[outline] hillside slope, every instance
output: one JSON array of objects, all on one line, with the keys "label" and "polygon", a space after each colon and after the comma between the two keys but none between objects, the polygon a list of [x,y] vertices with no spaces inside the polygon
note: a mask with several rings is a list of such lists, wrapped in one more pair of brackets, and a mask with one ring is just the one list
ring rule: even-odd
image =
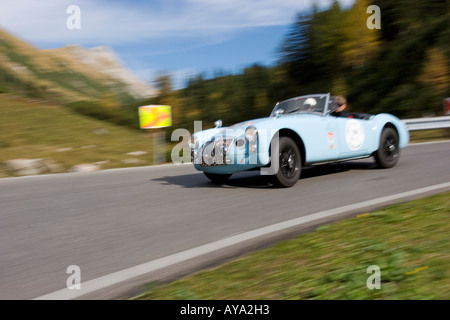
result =
[{"label": "hillside slope", "polygon": [[47,159],[59,165],[55,172],[69,172],[73,166],[84,164],[94,164],[98,169],[102,169],[153,164],[151,135],[146,131],[139,131],[112,124],[108,122],[94,119],[76,113],[64,107],[36,101],[28,98],[19,98],[10,94],[0,94],[0,177],[17,175],[6,168],[6,161],[16,159]]},{"label": "hillside slope", "polygon": [[118,100],[127,100],[147,98],[156,95],[155,88],[139,79],[127,69],[123,63],[111,49],[104,47],[99,47],[88,49],[73,45],[62,48],[42,50],[34,47],[0,28],[0,92],[24,94],[30,97],[45,98],[53,101],[66,102],[85,100],[100,99],[106,95],[114,94]]}]

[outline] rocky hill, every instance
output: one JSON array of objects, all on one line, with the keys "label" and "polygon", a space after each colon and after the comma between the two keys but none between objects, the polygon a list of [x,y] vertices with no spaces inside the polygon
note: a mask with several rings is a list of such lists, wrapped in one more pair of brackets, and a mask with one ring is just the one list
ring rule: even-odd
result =
[{"label": "rocky hill", "polygon": [[62,48],[45,50],[37,48],[0,29],[0,92],[23,94],[33,97],[49,99],[66,102],[82,100],[97,100],[112,94],[119,100],[149,98],[157,93],[155,88],[141,80],[131,72],[111,49],[103,46],[87,49],[73,45]]}]

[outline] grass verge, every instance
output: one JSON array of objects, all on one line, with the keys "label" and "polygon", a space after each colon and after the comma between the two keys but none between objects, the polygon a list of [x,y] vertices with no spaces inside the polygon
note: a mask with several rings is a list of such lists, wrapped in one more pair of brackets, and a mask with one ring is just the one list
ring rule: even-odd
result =
[{"label": "grass verge", "polygon": [[[450,223],[450,193],[446,193],[388,207],[381,210],[319,227],[315,232],[304,234],[290,240],[283,241],[269,248],[255,252],[215,268],[199,272],[166,285],[150,284],[147,292],[132,299],[155,300],[228,300],[232,299],[247,300],[330,299],[412,299],[416,300],[429,299],[450,299]],[[367,268],[372,265],[377,265],[380,269],[381,288],[369,290],[366,284],[372,274],[367,272]]]}]

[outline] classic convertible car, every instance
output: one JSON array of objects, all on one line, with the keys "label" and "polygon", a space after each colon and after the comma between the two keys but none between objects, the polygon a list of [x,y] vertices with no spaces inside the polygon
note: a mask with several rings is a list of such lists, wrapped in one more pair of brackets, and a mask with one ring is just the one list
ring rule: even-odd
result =
[{"label": "classic convertible car", "polygon": [[272,175],[275,184],[282,187],[291,187],[299,180],[302,167],[307,166],[369,157],[373,156],[379,167],[390,168],[396,165],[399,159],[401,149],[409,144],[409,133],[404,123],[395,116],[384,113],[375,115],[355,113],[336,114],[336,97],[324,93],[296,97],[277,103],[269,117],[247,121],[223,128],[220,120],[215,123],[216,127],[194,133],[191,137],[191,157],[195,168],[203,173],[215,183],[223,183],[234,173],[255,169],[259,169],[263,175]]}]

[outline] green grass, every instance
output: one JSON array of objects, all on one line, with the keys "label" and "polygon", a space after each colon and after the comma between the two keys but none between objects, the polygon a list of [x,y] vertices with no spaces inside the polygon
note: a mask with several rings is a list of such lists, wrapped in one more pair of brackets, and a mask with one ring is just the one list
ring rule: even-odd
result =
[{"label": "green grass", "polygon": [[[84,97],[100,98],[102,94],[109,92],[109,88],[96,82],[82,74],[62,69],[64,70],[50,72],[48,71],[45,72],[38,70],[35,71],[36,75],[41,79],[46,79],[58,84],[60,86],[77,93]],[[82,87],[79,87],[79,84],[82,84]]]},{"label": "green grass", "polygon": [[[62,165],[64,172],[69,170],[73,165],[103,161],[108,161],[100,168],[104,169],[131,166],[136,164],[124,164],[122,160],[132,158],[140,159],[142,165],[153,165],[151,132],[147,130],[140,131],[112,124],[105,121],[96,120],[76,113],[67,108],[39,103],[24,99],[13,98],[9,95],[0,95],[0,164],[7,160],[19,158],[49,158]],[[137,156],[130,156],[126,153],[140,150],[149,152],[145,155]],[[11,176],[10,172],[6,171],[5,167],[0,165],[0,177]],[[68,151],[57,151],[64,148]]]},{"label": "green grass", "polygon": [[[320,227],[314,232],[301,235],[293,239],[280,242],[269,248],[252,253],[246,256],[214,268],[199,272],[166,285],[150,284],[147,292],[133,299],[160,300],[164,299],[221,300],[238,299],[242,300],[253,299],[261,300],[334,299],[421,299],[450,299],[450,193],[443,194],[396,205],[374,212]],[[368,290],[366,282],[371,274],[365,273],[370,265],[379,265],[381,272],[381,289]]]}]

